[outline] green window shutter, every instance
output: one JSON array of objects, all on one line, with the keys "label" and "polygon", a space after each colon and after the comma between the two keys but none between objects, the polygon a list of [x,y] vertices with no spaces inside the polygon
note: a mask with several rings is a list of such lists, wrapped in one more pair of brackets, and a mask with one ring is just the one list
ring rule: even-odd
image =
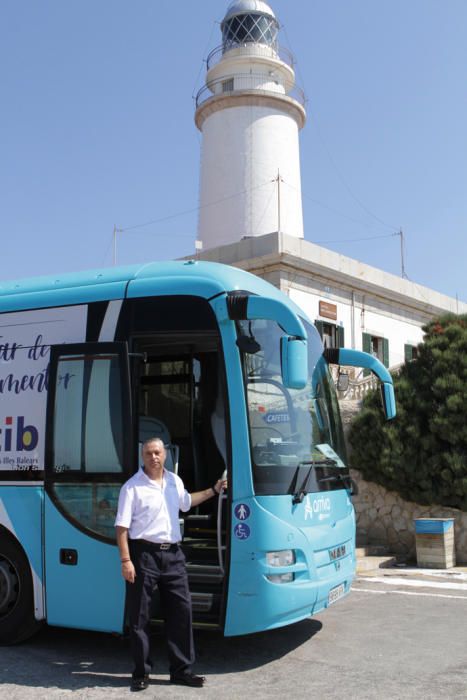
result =
[{"label": "green window shutter", "polygon": [[316,320],[315,321],[315,326],[318,331],[319,334],[322,340],[323,337],[323,328],[324,324],[322,321]]},{"label": "green window shutter", "polygon": [[410,362],[413,358],[413,346],[410,344],[405,344],[404,347],[404,356],[405,362]]},{"label": "green window shutter", "polygon": [[341,326],[337,326],[337,344],[338,348],[342,348],[345,346],[344,337],[344,328]]},{"label": "green window shutter", "polygon": [[[367,353],[371,354],[371,335],[367,333],[362,333],[362,350]],[[366,369],[363,372],[363,376],[366,377],[370,375],[370,370]]]},{"label": "green window shutter", "polygon": [[389,343],[388,339],[384,338],[383,339],[383,362],[384,366],[388,368],[389,366]]},{"label": "green window shutter", "polygon": [[362,349],[364,352],[371,353],[371,335],[367,333],[362,333]]}]

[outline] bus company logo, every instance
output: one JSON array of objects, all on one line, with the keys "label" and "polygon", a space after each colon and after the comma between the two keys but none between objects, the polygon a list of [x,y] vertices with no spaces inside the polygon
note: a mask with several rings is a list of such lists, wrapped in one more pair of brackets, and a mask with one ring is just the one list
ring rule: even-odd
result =
[{"label": "bus company logo", "polygon": [[32,425],[25,425],[25,416],[19,416],[15,417],[9,416],[4,419],[2,427],[0,427],[0,451],[5,452],[15,452],[30,451],[34,450],[37,446],[39,438],[39,434],[37,428]]},{"label": "bus company logo", "polygon": [[267,412],[263,417],[263,421],[269,424],[275,424],[288,423],[290,422],[290,418],[288,413],[278,412]]},{"label": "bus company logo", "polygon": [[308,493],[305,502],[305,512],[304,519],[307,520],[308,518],[311,520],[315,514],[320,521],[330,516],[331,504],[329,497],[321,497],[312,499]]}]

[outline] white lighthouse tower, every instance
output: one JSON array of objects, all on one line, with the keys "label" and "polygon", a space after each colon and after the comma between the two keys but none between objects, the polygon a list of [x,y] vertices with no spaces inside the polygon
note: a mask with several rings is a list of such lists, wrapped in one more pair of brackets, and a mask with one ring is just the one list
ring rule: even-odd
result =
[{"label": "white lighthouse tower", "polygon": [[233,0],[222,22],[222,45],[210,53],[207,60],[206,84],[197,95],[195,121],[203,136],[202,141],[198,238],[205,250],[251,237],[277,232],[303,239],[303,223],[299,153],[299,130],[303,127],[306,118],[303,93],[296,87],[292,55],[278,45],[279,24],[270,6],[262,0]]}]

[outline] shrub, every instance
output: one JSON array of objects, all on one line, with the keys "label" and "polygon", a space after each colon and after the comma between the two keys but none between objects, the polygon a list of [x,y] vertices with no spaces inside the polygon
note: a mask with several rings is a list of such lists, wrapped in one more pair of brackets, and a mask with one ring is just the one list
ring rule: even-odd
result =
[{"label": "shrub", "polygon": [[424,326],[424,342],[418,346],[418,357],[403,366],[399,375],[394,378],[397,410],[397,416],[393,421],[385,422],[381,409],[378,392],[372,392],[364,401],[362,410],[352,423],[349,436],[351,448],[351,466],[361,471],[364,478],[396,491],[404,498],[423,504],[436,504],[458,508],[467,511],[467,316],[445,315]]}]

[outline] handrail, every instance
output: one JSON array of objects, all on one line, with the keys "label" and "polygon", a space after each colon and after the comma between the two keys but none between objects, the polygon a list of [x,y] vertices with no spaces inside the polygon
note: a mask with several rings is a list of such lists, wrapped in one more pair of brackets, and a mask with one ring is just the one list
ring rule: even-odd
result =
[{"label": "handrail", "polygon": [[282,46],[273,47],[263,44],[251,42],[233,45],[227,48],[223,45],[218,46],[210,52],[206,60],[208,70],[218,63],[224,55],[231,51],[236,51],[238,56],[257,56],[281,60],[293,69],[295,64],[295,58],[290,50]]},{"label": "handrail", "polygon": [[223,488],[221,487],[218,498],[217,528],[217,542],[218,554],[219,568],[222,574],[226,573],[225,572],[222,552],[225,548],[222,544],[222,503],[227,497],[225,493]]},{"label": "handrail", "polygon": [[[275,82],[274,77],[268,74],[236,74],[233,76],[225,76],[214,81],[211,81],[202,87],[197,94],[195,99],[196,109],[212,97],[221,96],[234,95],[246,91],[255,91],[264,95],[279,96],[288,97],[295,100],[304,108],[306,104],[306,99],[304,91],[295,85],[291,86],[285,86],[279,82]],[[226,89],[227,85],[230,81],[233,89]]]}]

